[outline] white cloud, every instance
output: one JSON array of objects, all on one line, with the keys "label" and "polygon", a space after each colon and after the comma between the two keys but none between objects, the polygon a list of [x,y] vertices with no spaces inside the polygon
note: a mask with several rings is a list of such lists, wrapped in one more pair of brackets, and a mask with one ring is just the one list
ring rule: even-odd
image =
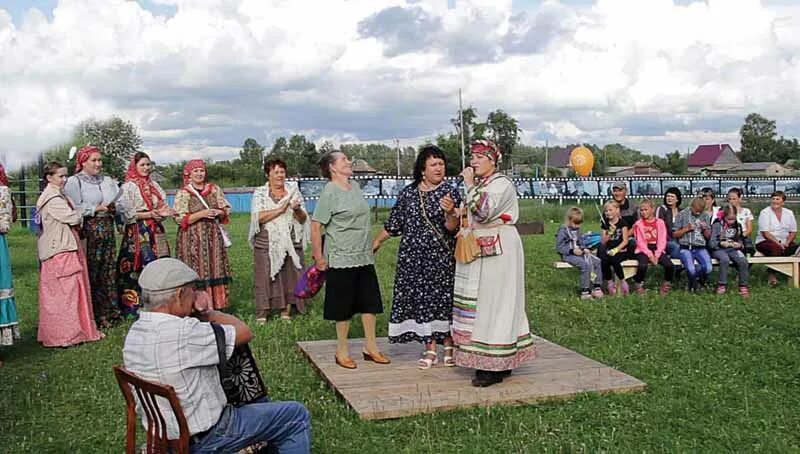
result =
[{"label": "white cloud", "polygon": [[314,141],[390,141],[394,136],[421,141],[447,129],[457,107],[456,92],[462,87],[466,104],[476,106],[482,115],[499,107],[519,119],[526,142],[619,142],[659,153],[714,139],[737,143],[736,130],[748,113],[755,110],[777,121],[781,133],[800,136],[795,106],[800,102],[800,7],[752,0],[707,0],[680,6],[669,0],[598,0],[587,8],[546,0],[530,11],[515,11],[511,0],[459,0],[450,8],[447,0],[337,0],[315,1],[255,0],[158,0],[154,3],[176,7],[173,16],[156,16],[136,2],[120,0],[61,0],[50,16],[33,9],[15,21],[0,8],[0,149],[8,152],[12,166],[65,138],[81,119],[117,114],[139,125],[146,149],[160,160],[183,159],[195,152],[221,158],[233,155],[246,137],[253,137],[269,147],[274,138],[302,130]]}]

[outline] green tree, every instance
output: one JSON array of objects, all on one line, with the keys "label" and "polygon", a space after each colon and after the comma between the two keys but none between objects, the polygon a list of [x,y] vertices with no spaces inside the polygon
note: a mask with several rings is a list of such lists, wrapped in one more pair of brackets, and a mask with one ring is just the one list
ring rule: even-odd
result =
[{"label": "green tree", "polygon": [[521,130],[518,125],[518,121],[501,110],[497,110],[488,114],[486,122],[476,126],[476,137],[479,131],[484,138],[491,139],[497,144],[504,156],[503,163],[503,168],[510,168],[512,164],[512,154],[516,145],[518,144]]},{"label": "green tree", "polygon": [[759,162],[772,160],[771,159],[776,148],[776,123],[756,113],[751,113],[746,117],[745,122],[740,129],[740,135],[742,147],[739,156],[742,161],[747,162]]},{"label": "green tree", "polygon": [[241,164],[249,168],[253,168],[261,170],[263,164],[265,147],[260,144],[253,138],[247,138],[244,142],[242,148],[239,153],[239,159]]},{"label": "green tree", "polygon": [[104,173],[121,181],[127,167],[134,154],[140,150],[142,142],[138,132],[138,128],[131,123],[116,116],[114,116],[107,120],[97,120],[91,119],[81,123],[76,129],[71,144],[79,148],[90,144],[98,147],[102,151]]},{"label": "green tree", "polygon": [[314,143],[307,140],[305,136],[296,134],[289,139],[288,148],[292,161],[291,167],[292,171],[289,175],[296,176],[315,176],[318,172],[318,168],[316,164],[319,158],[319,154]]},{"label": "green tree", "polygon": [[656,157],[654,160],[658,168],[663,172],[667,172],[676,175],[683,175],[687,173],[687,158],[678,149],[673,152],[667,154],[664,158]]},{"label": "green tree", "polygon": [[771,160],[784,164],[791,160],[796,159],[800,156],[800,144],[796,138],[788,139],[781,136],[776,142],[771,158]]}]

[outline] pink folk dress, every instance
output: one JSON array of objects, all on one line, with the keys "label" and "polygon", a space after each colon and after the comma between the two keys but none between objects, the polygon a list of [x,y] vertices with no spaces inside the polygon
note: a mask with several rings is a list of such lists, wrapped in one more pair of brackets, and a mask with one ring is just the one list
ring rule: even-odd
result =
[{"label": "pink folk dress", "polygon": [[[40,272],[38,341],[47,347],[64,347],[101,339],[105,336],[97,328],[93,314],[90,287],[86,259],[81,246],[75,250],[58,253],[42,262]],[[56,196],[49,200],[41,200],[36,204],[41,207],[39,212],[46,227],[45,217],[51,215],[49,211],[64,210],[63,204],[69,205],[67,198]],[[75,238],[77,245],[81,244],[76,232],[72,228],[71,233]],[[48,195],[46,190],[41,196]]]}]

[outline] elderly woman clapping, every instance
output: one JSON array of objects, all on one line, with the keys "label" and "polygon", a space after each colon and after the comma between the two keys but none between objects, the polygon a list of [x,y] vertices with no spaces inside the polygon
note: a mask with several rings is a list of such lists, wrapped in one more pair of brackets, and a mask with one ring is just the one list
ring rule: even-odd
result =
[{"label": "elderly woman clapping", "polygon": [[255,189],[252,199],[249,237],[253,252],[255,270],[254,285],[256,318],[259,323],[265,323],[271,309],[281,309],[281,318],[288,321],[291,317],[291,309],[293,304],[300,313],[305,313],[305,301],[294,295],[293,290],[300,276],[300,271],[303,267],[304,249],[307,242],[307,225],[308,215],[305,209],[302,195],[295,184],[286,185],[287,164],[279,159],[270,159],[264,165],[266,184]]}]

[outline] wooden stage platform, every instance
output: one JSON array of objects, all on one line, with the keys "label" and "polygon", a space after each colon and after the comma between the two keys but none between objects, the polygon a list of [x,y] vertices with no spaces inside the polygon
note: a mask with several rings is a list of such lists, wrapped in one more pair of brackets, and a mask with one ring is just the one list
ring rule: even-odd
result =
[{"label": "wooden stage platform", "polygon": [[470,383],[474,371],[455,367],[444,367],[441,363],[441,347],[439,348],[440,363],[428,370],[417,370],[416,363],[423,350],[419,344],[389,344],[386,338],[378,339],[379,346],[392,360],[391,365],[379,365],[362,360],[360,352],[364,341],[356,338],[350,341],[350,350],[359,367],[353,371],[342,368],[334,364],[335,340],[298,342],[298,346],[327,383],[351,406],[362,419],[387,419],[478,406],[515,405],[570,398],[585,392],[618,393],[645,390],[646,383],[539,337],[535,337],[538,358],[526,363],[501,383],[485,388],[473,387]]}]

